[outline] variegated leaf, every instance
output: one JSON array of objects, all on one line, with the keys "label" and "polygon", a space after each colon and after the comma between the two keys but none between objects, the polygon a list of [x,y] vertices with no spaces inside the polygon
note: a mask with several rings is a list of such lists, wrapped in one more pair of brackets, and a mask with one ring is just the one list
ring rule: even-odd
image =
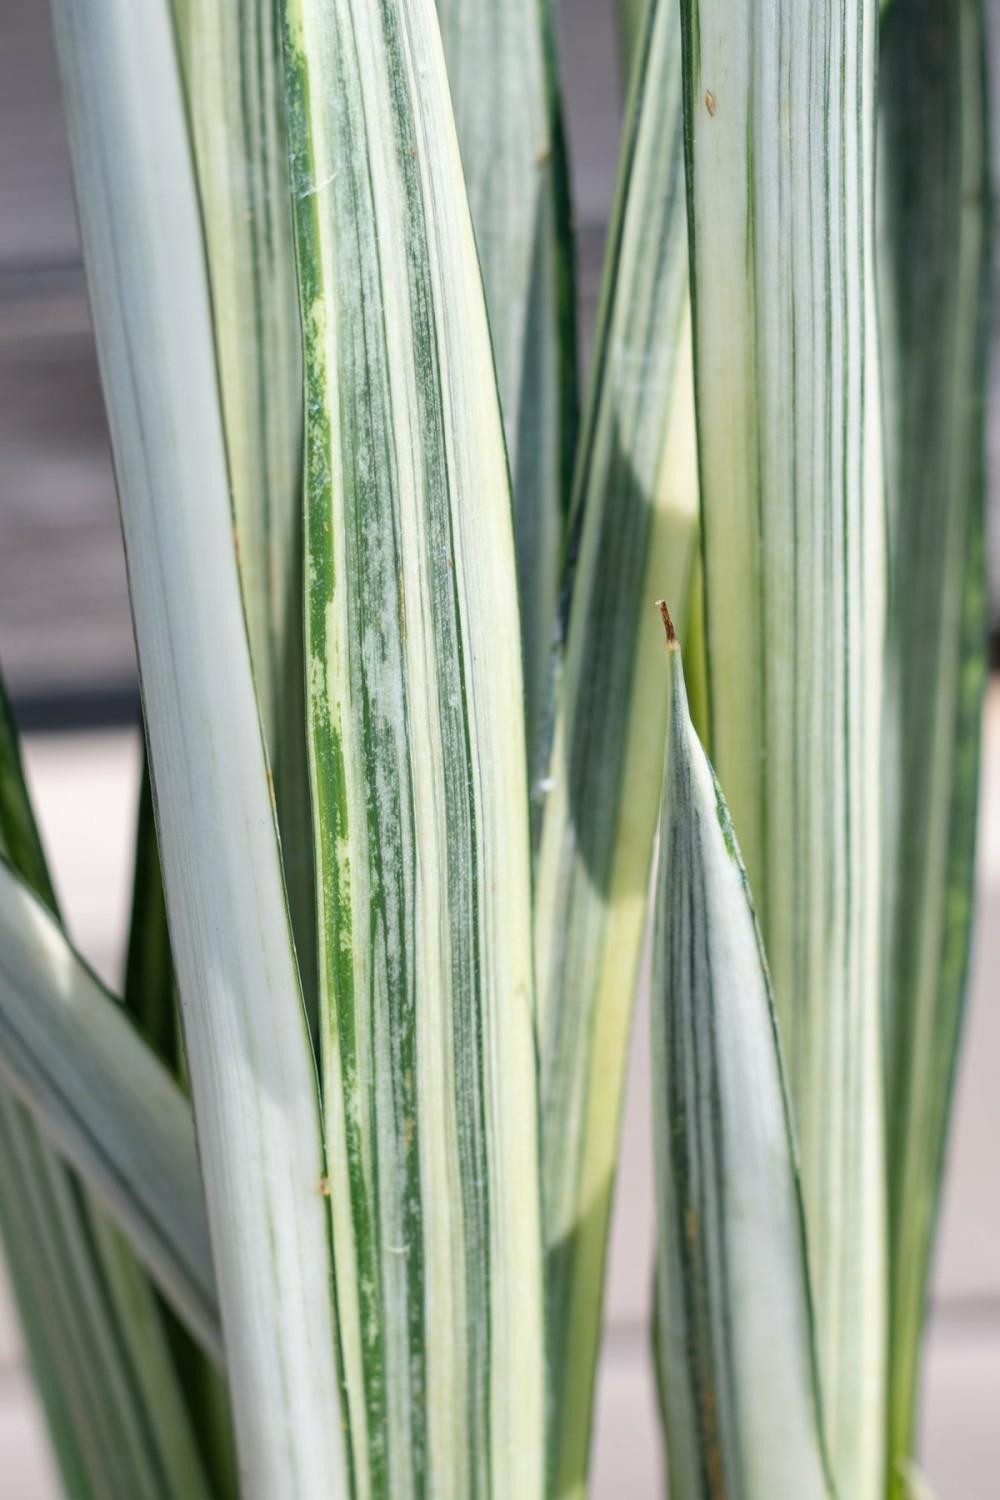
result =
[{"label": "variegated leaf", "polygon": [[295,219],[306,367],[308,709],[319,900],[322,1061],[338,1308],[357,1495],[541,1495],[544,1463],[544,1345],[524,722],[509,484],[484,301],[433,0],[285,0]]},{"label": "variegated leaf", "polygon": [[685,613],[697,540],[697,484],[688,297],[679,14],[671,0],[655,0],[633,87],[605,274],[592,385],[576,480],[563,594],[568,623],[543,818],[537,877],[535,936],[543,1113],[543,1152],[552,1424],[551,1457],[558,1494],[581,1493],[586,1473],[609,1211],[614,1177],[625,1060],[655,833],[667,699],[659,649],[646,624],[649,601],[668,591]]},{"label": "variegated leaf", "polygon": [[107,993],[67,942],[55,917],[0,857],[0,1075],[15,1097],[30,1108],[38,1124],[114,1215],[165,1294],[182,1313],[194,1333],[217,1354],[222,1352],[213,1272],[191,1112],[186,1100],[112,996]]},{"label": "variegated leaf", "polygon": [[573,267],[567,167],[556,76],[550,0],[437,0],[452,98],[486,294],[512,479],[529,755],[533,766],[548,715],[549,663],[555,623],[564,520],[569,501],[578,414]]},{"label": "variegated leaf", "polygon": [[[57,1156],[28,1112],[5,1086],[0,1091],[0,1228],[23,1334],[66,1490],[70,1496],[131,1500],[133,1496],[207,1495],[207,1484],[170,1355],[155,1293],[122,1235],[112,1226],[97,1200]],[[25,782],[14,721],[0,681],[0,873],[16,868],[20,881],[9,875],[16,899],[26,901],[41,928],[49,927],[60,953],[57,973],[63,978],[79,967],[55,919],[56,901]],[[25,934],[25,923],[17,921],[1,956],[6,967]],[[29,998],[28,1024],[37,1022],[37,992]],[[33,976],[42,955],[36,941],[29,955]],[[200,1198],[197,1165],[190,1154],[195,1199]],[[175,1233],[170,1225],[157,1250]],[[132,1203],[146,1191],[140,1180]]]},{"label": "variegated leaf", "polygon": [[825,1414],[836,1481],[850,1500],[874,1500],[884,1483],[886,1235],[881,1031],[879,775],[885,568],[880,389],[873,255],[877,0],[777,0],[684,0],[685,87],[711,752],[742,846],[771,966],[800,1148]]},{"label": "variegated leaf", "polygon": [[665,606],[670,692],[655,903],[652,988],[653,1092],[658,1239],[656,1333],[671,1499],[832,1500],[820,1411],[806,1245],[794,1141],[767,967],[744,870],[726,804],[690,720],[678,643]]},{"label": "variegated leaf", "polygon": [[208,278],[180,76],[166,0],[56,0],[54,11],[85,259],[118,482],[163,864],[245,1494],[332,1498],[346,1493],[325,1191],[326,1173],[315,1068],[292,942],[235,552]]},{"label": "variegated leaf", "polygon": [[303,527],[302,488],[303,380],[293,247],[278,0],[172,0],[182,61],[212,297],[212,315],[243,600],[260,711],[275,790],[284,869],[304,995],[311,1016],[315,1009],[315,904],[304,721],[302,570]]}]

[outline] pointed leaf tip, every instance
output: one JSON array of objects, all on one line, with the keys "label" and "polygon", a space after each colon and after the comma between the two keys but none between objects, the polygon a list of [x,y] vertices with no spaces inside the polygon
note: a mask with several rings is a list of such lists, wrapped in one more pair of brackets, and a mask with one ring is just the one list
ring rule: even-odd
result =
[{"label": "pointed leaf tip", "polygon": [[666,600],[660,599],[656,601],[656,607],[659,611],[665,632],[667,649],[678,649],[678,640]]}]

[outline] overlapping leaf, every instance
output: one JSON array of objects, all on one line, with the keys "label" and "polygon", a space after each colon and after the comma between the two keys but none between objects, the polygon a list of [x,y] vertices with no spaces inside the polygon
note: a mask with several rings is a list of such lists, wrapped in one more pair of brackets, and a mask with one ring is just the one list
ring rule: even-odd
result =
[{"label": "overlapping leaf", "polygon": [[202,230],[170,18],[161,0],[109,0],[96,8],[85,0],[58,0],[54,10],[84,250],[119,488],[168,908],[171,922],[244,1485],[248,1495],[335,1496],[345,1492],[328,1236],[323,1191],[325,1167],[314,1064],[297,973],[238,576]]},{"label": "overlapping leaf", "polygon": [[279,0],[171,0],[179,42],[212,298],[212,316],[242,594],[261,718],[275,791],[284,869],[304,994],[311,1013],[315,1004],[315,916],[304,721],[301,481],[303,402],[301,343],[297,306],[281,58]]},{"label": "overlapping leaf", "polygon": [[0,858],[0,1075],[16,1097],[29,1106],[43,1130],[115,1215],[156,1280],[207,1346],[219,1353],[220,1341],[211,1256],[190,1110],[185,1099],[118,1006],[72,950],[54,917]]},{"label": "overlapping leaf", "polygon": [[679,19],[675,5],[659,0],[649,10],[621,162],[617,205],[609,243],[592,387],[577,470],[564,584],[564,609],[568,618],[538,860],[535,929],[543,1114],[543,1155],[552,1413],[552,1461],[559,1494],[579,1491],[585,1478],[601,1309],[603,1272],[628,1035],[655,833],[667,699],[659,650],[646,625],[649,601],[668,591],[685,614],[697,538],[697,488],[687,272]]},{"label": "overlapping leaf", "polygon": [[567,170],[557,86],[549,0],[437,0],[449,81],[487,300],[512,479],[529,755],[537,754],[548,713],[549,662],[554,631],[565,512],[568,506],[577,423],[575,313]]},{"label": "overlapping leaf", "polygon": [[[205,1480],[170,1359],[154,1293],[127,1244],[90,1194],[56,1155],[31,1117],[5,1085],[0,1093],[0,1224],[19,1315],[65,1486],[72,1497],[168,1496],[180,1490],[195,1496],[206,1493]],[[0,682],[0,853],[5,895],[0,920],[9,931],[1,953],[7,977],[2,989],[5,1017],[12,1000],[21,1006],[30,1027],[37,1029],[37,984],[46,966],[38,929],[49,934],[59,955],[58,980],[77,975],[80,966],[54,919],[55,899],[24,779],[14,722]],[[10,995],[10,963],[33,926],[24,922],[24,903],[35,916],[35,941],[28,941],[28,991]],[[115,1183],[119,1208],[133,1206],[146,1192],[141,1180]],[[153,1257],[165,1269],[164,1237],[152,1230]],[[87,1083],[70,1055],[62,1059],[85,1096]],[[188,1160],[195,1200],[201,1191],[193,1152]],[[43,1026],[41,1052],[55,1060]],[[4,1063],[11,1061],[6,1025]],[[112,1151],[117,1128],[112,1120]]]}]

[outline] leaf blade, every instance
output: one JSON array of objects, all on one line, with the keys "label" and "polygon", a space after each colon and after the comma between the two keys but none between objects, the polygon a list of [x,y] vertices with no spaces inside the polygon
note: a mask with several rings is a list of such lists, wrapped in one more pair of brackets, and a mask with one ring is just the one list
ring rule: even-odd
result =
[{"label": "leaf blade", "polygon": [[880,1494],[884,1476],[885,1179],[880,1009],[880,845],[877,801],[884,628],[884,521],[873,253],[874,94],[878,7],[872,0],[802,6],[685,0],[685,79],[711,752],[743,849],[772,971],[799,1141],[826,1420],[835,1477],[842,1491],[861,1500]]},{"label": "leaf blade", "polygon": [[262,724],[274,783],[285,876],[304,997],[312,1021],[315,1017],[315,900],[306,766],[302,602],[302,478],[303,384],[283,93],[278,0],[231,4],[229,0],[173,1],[202,215],[241,587]]},{"label": "leaf blade", "polygon": [[534,761],[548,711],[549,662],[556,615],[564,516],[568,508],[578,416],[573,258],[569,218],[567,173],[549,0],[438,0],[437,6],[471,210],[483,274],[512,479],[523,654],[529,763]]},{"label": "leaf blade", "polygon": [[534,926],[542,1087],[550,1369],[553,1415],[552,1459],[560,1494],[580,1489],[586,1472],[606,1240],[629,1024],[645,914],[662,766],[659,751],[668,703],[659,648],[645,625],[647,602],[668,591],[685,614],[696,550],[698,505],[687,271],[679,22],[675,7],[663,0],[649,8],[619,172],[618,199],[608,248],[591,392],[582,437],[564,569],[562,626],[566,636],[541,833]]},{"label": "leaf blade", "polygon": [[657,1344],[671,1493],[685,1500],[724,1494],[759,1500],[780,1495],[832,1498],[822,1430],[802,1200],[777,1027],[765,958],[741,859],[725,802],[690,721],[679,649],[674,639],[667,648],[670,691],[654,921],[652,1032],[657,1221]]},{"label": "leaf blade", "polygon": [[148,759],[144,749],[143,756],[134,845],[133,885],[122,1000],[159,1058],[176,1077],[182,1062],[180,1024],[155,826],[155,817]]},{"label": "leaf blade", "polygon": [[337,1495],[345,1492],[329,1258],[322,1189],[324,1162],[315,1071],[292,945],[233,542],[228,480],[200,218],[170,18],[159,0],[94,7],[76,0],[59,0],[54,11],[86,265],[118,479],[168,909],[180,990],[244,1484],[250,1494]]},{"label": "leaf blade", "polygon": [[357,1494],[540,1493],[543,1482],[543,1340],[524,727],[508,478],[483,297],[433,3],[288,1],[286,47],[300,292],[305,330],[309,723],[320,915],[322,1057],[340,1323]]},{"label": "leaf blade", "polygon": [[[89,1194],[47,1144],[27,1110],[4,1088],[0,1093],[0,1221],[32,1367],[40,1390],[63,1477],[71,1495],[148,1496],[175,1489],[194,1496],[206,1494],[205,1478],[166,1352],[155,1295],[130,1251]],[[16,729],[4,688],[0,680],[0,859],[9,857],[48,913],[56,910],[55,897],[23,773]]]},{"label": "leaf blade", "polygon": [[618,0],[618,23],[619,43],[623,77],[628,80],[634,58],[640,49],[642,28],[645,15],[647,0]]},{"label": "leaf blade", "polygon": [[185,1100],[118,1007],[70,947],[56,921],[0,857],[0,1070],[8,1087],[29,1108],[41,1127],[120,1221],[151,1272],[197,1334],[217,1355],[221,1347],[211,1258],[191,1115]]},{"label": "leaf blade", "polygon": [[978,4],[922,5],[918,0],[898,0],[883,23],[881,50],[881,235],[879,268],[887,392],[890,592],[885,766],[887,931],[886,1053],[891,1291],[889,1462],[893,1484],[912,1455],[920,1344],[956,1054],[961,1032],[973,899],[981,715],[986,672],[984,419],[988,323],[988,143],[984,17]]}]

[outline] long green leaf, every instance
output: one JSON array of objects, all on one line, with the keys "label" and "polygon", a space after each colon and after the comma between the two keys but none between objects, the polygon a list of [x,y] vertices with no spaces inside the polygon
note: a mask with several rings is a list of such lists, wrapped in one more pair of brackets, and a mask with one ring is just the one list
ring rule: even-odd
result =
[{"label": "long green leaf", "polygon": [[984,59],[990,54],[979,0],[896,0],[882,31],[881,226],[879,271],[887,388],[890,574],[887,701],[885,867],[887,950],[886,1050],[891,1310],[890,1466],[893,1472],[912,1457],[915,1401],[930,1256],[965,990],[973,893],[981,711],[985,675],[984,420],[987,337],[986,294],[989,273],[987,99]]},{"label": "long green leaf", "polygon": [[649,0],[618,0],[619,45],[621,54],[622,72],[625,79],[629,79],[634,59],[640,51],[645,14]]},{"label": "long green leaf", "polygon": [[221,1349],[210,1247],[190,1109],[184,1097],[120,1008],[70,947],[57,921],[0,857],[0,1075],[13,1094],[30,1109],[40,1127],[116,1217],[148,1269],[197,1334],[210,1348]]},{"label": "long green leaf", "polygon": [[[286,886],[306,1007],[315,1025],[315,900],[305,747],[302,593],[302,518],[301,497],[302,375],[276,0],[173,0],[203,223],[241,582],[255,680],[275,792]],[[150,802],[141,809],[132,936],[126,1003],[135,995],[161,1046],[176,1054],[179,1026],[173,1016],[175,993]],[[231,1440],[220,1373],[174,1328],[173,1339],[192,1413],[213,1461],[216,1486],[232,1486]]]},{"label": "long green leaf", "polygon": [[358,1495],[541,1495],[544,1480],[544,1355],[525,750],[514,555],[507,470],[483,296],[433,0],[287,0],[287,66],[300,290],[305,331],[309,721],[320,913],[322,1058],[338,1305]]},{"label": "long green leaf", "polygon": [[315,1004],[315,906],[305,738],[302,594],[302,368],[285,129],[278,0],[173,0],[205,237],[222,407],[243,598],[262,722],[274,784],[286,881],[304,993],[311,1013]]},{"label": "long green leaf", "polygon": [[678,644],[664,605],[668,642],[670,697],[660,830],[652,985],[653,1088],[658,1237],[656,1269],[658,1364],[661,1374],[671,1500],[713,1500],[721,1495],[751,1500],[827,1500],[831,1496],[820,1415],[806,1247],[796,1158],[768,972],[744,870],[725,802],[690,720]]},{"label": "long green leaf", "polygon": [[164,0],[56,0],[54,11],[85,258],[118,480],[169,918],[175,952],[244,1488],[247,1495],[333,1497],[345,1492],[321,1133],[315,1071],[294,956],[237,572],[201,224],[171,26]]},{"label": "long green leaf", "polygon": [[[239,564],[262,720],[270,737],[281,718],[280,700],[287,687],[285,632],[300,618],[294,553],[299,509],[302,425],[301,357],[281,94],[280,43],[276,9],[270,0],[173,0],[205,234],[228,461],[239,544]],[[268,738],[272,760],[277,761],[277,740]]]},{"label": "long green leaf", "polygon": [[876,0],[776,0],[684,0],[685,90],[711,751],[739,835],[770,961],[799,1139],[824,1401],[835,1474],[843,1495],[863,1500],[880,1493],[883,1478],[886,1248],[880,1014],[880,898],[879,777],[885,565],[873,220]]},{"label": "long green leaf", "polygon": [[437,0],[451,93],[485,287],[512,478],[529,754],[533,758],[542,737],[557,601],[564,514],[568,507],[577,421],[574,289],[566,159],[557,87],[549,0]]},{"label": "long green leaf", "polygon": [[[0,1219],[20,1317],[67,1492],[73,1496],[119,1497],[205,1494],[206,1486],[176,1380],[170,1365],[154,1294],[124,1240],[43,1139],[31,1117],[4,1089],[0,1094]],[[0,681],[0,854],[12,862],[50,912],[55,912],[55,897],[27,791],[13,719]],[[54,929],[56,923],[22,886],[21,894]],[[4,962],[23,935],[20,928],[3,950]]]},{"label": "long green leaf", "polygon": [[136,824],[132,901],[125,969],[123,1000],[159,1059],[176,1076],[181,1069],[180,1023],[155,825],[152,786],[147,758],[144,752]]},{"label": "long green leaf", "polygon": [[[148,757],[144,753],[136,823],[134,881],[123,995],[125,1006],[159,1058],[183,1089],[189,1087],[182,1047],[179,1001],[171,953],[158,850]],[[171,1358],[216,1500],[230,1500],[238,1490],[235,1442],[226,1376],[220,1363],[212,1358],[165,1300],[160,1302]]]},{"label": "long green leaf", "polygon": [[68,1495],[99,1500],[172,1500],[175,1496],[207,1497],[209,1493],[168,1356],[155,1298],[127,1245],[104,1215],[93,1209],[21,1110],[13,1109],[6,1095],[0,1101],[3,1143],[0,1153],[0,1213],[18,1304]]},{"label": "long green leaf", "polygon": [[[0,1094],[0,1224],[5,1262],[36,1393],[40,1398],[64,1490],[72,1498],[96,1496],[102,1481],[107,1484],[108,1468],[100,1451],[99,1428],[87,1406],[88,1394],[101,1401],[92,1366],[88,1382],[66,1326],[61,1326],[57,1303],[64,1287],[72,1294],[68,1255],[47,1267],[53,1247],[59,1247],[52,1213],[37,1217],[29,1184],[39,1185],[42,1175],[32,1161],[32,1174],[22,1173],[22,1139],[46,1149],[25,1111]],[[49,1164],[54,1161],[53,1153],[46,1153]]]},{"label": "long green leaf", "polygon": [[657,810],[667,698],[659,651],[646,625],[649,602],[668,590],[684,611],[697,541],[697,485],[687,275],[679,20],[675,3],[658,0],[651,7],[631,104],[607,259],[593,380],[576,483],[564,588],[569,620],[538,866],[535,933],[543,1109],[543,1152],[554,1477],[559,1495],[579,1492],[584,1484],[601,1310],[604,1262],[630,1017],[645,914]]}]

